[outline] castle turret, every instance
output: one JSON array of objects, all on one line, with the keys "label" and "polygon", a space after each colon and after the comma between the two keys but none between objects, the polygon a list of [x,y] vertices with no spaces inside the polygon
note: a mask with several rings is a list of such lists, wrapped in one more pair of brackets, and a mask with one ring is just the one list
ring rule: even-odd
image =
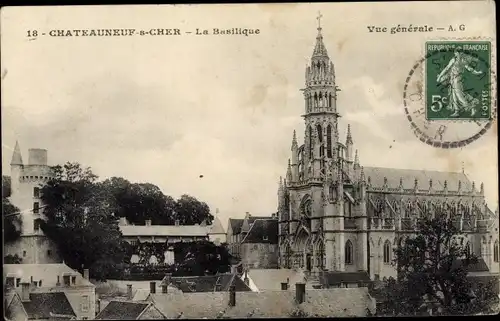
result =
[{"label": "castle turret", "polygon": [[23,166],[23,162],[21,153],[18,141],[17,140],[15,146],[11,161],[11,184],[10,189],[11,187],[11,193],[10,197],[16,197],[19,192],[20,184],[20,180],[22,173]]},{"label": "castle turret", "polygon": [[7,255],[17,255],[23,258],[22,263],[30,264],[51,263],[60,262],[57,250],[53,243],[46,238],[41,229],[39,219],[44,219],[42,201],[40,198],[40,192],[46,182],[50,180],[54,175],[51,168],[48,164],[47,150],[36,148],[29,149],[27,165],[23,163],[20,147],[18,142],[16,142],[11,162],[11,191],[10,200],[12,204],[20,210],[19,217],[22,222],[21,235],[17,241],[5,245],[4,250]]}]

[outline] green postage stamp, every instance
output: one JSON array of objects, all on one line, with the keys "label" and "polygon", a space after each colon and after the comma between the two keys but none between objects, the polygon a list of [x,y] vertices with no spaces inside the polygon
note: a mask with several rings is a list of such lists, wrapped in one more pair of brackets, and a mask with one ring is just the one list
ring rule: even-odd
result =
[{"label": "green postage stamp", "polygon": [[491,92],[491,43],[487,41],[430,41],[425,44],[426,57],[425,68],[425,84],[426,118],[430,120],[491,120],[492,101]]}]

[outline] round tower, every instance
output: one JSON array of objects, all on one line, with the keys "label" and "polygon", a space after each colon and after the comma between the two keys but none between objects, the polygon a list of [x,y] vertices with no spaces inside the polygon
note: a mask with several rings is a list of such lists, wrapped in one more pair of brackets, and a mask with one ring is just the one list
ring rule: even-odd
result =
[{"label": "round tower", "polygon": [[42,188],[54,175],[48,163],[48,155],[47,150],[36,148],[29,149],[28,156],[28,163],[24,165],[18,141],[16,143],[11,163],[11,192],[10,199],[11,203],[19,209],[19,214],[22,222],[21,239],[13,244],[9,244],[5,246],[6,253],[14,255],[16,254],[23,259],[21,263],[50,263],[57,262],[58,258],[54,247],[48,239],[43,234],[37,220],[43,218],[43,205],[40,197]]}]

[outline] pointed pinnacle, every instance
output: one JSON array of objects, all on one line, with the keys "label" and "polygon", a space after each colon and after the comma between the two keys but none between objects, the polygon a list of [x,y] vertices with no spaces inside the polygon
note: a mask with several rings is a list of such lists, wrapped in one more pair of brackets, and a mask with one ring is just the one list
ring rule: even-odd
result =
[{"label": "pointed pinnacle", "polygon": [[358,151],[356,148],[355,153],[355,155],[354,164],[358,164],[359,166],[359,160]]},{"label": "pointed pinnacle", "polygon": [[361,167],[361,181],[363,181],[364,183],[365,180],[364,167]]},{"label": "pointed pinnacle", "polygon": [[296,146],[297,144],[296,133],[295,129],[293,132],[292,145],[292,146]]},{"label": "pointed pinnacle", "polygon": [[16,143],[12,157],[11,164],[12,165],[23,165],[22,157],[18,141],[16,141]]},{"label": "pointed pinnacle", "polygon": [[351,133],[350,124],[348,124],[347,131],[346,145],[347,144],[352,144],[353,142]]}]

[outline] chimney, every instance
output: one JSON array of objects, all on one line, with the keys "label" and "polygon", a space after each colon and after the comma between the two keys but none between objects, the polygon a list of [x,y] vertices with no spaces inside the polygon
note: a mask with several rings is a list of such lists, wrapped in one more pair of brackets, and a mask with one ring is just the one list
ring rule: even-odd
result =
[{"label": "chimney", "polygon": [[299,304],[303,303],[305,300],[305,283],[296,283],[296,303]]},{"label": "chimney", "polygon": [[175,220],[175,226],[179,226],[180,225],[180,221],[179,220]]},{"label": "chimney", "polygon": [[83,272],[83,277],[87,280],[89,280],[89,269],[84,269]]},{"label": "chimney", "polygon": [[127,298],[128,300],[132,300],[133,299],[132,284],[127,284]]},{"label": "chimney", "polygon": [[247,286],[249,285],[248,270],[245,270],[244,275],[244,282]]},{"label": "chimney", "polygon": [[101,299],[97,299],[96,304],[96,316],[99,312],[100,314],[101,300]]},{"label": "chimney", "polygon": [[30,301],[30,283],[26,282],[22,282],[21,285],[22,289],[21,296],[21,300],[24,302]]},{"label": "chimney", "polygon": [[237,274],[237,270],[236,266],[232,265],[231,266],[231,274]]},{"label": "chimney", "polygon": [[288,283],[286,282],[282,282],[281,285],[281,290],[288,290]]},{"label": "chimney", "polygon": [[229,289],[229,306],[234,307],[236,303],[236,299],[235,286],[233,285],[231,285]]},{"label": "chimney", "polygon": [[119,225],[121,226],[125,226],[127,225],[127,221],[126,217],[120,217],[119,220]]},{"label": "chimney", "polygon": [[145,225],[147,226],[151,226],[151,220],[145,220]]},{"label": "chimney", "polygon": [[156,292],[156,283],[155,281],[151,281],[150,284],[150,292],[151,294],[155,294]]}]

